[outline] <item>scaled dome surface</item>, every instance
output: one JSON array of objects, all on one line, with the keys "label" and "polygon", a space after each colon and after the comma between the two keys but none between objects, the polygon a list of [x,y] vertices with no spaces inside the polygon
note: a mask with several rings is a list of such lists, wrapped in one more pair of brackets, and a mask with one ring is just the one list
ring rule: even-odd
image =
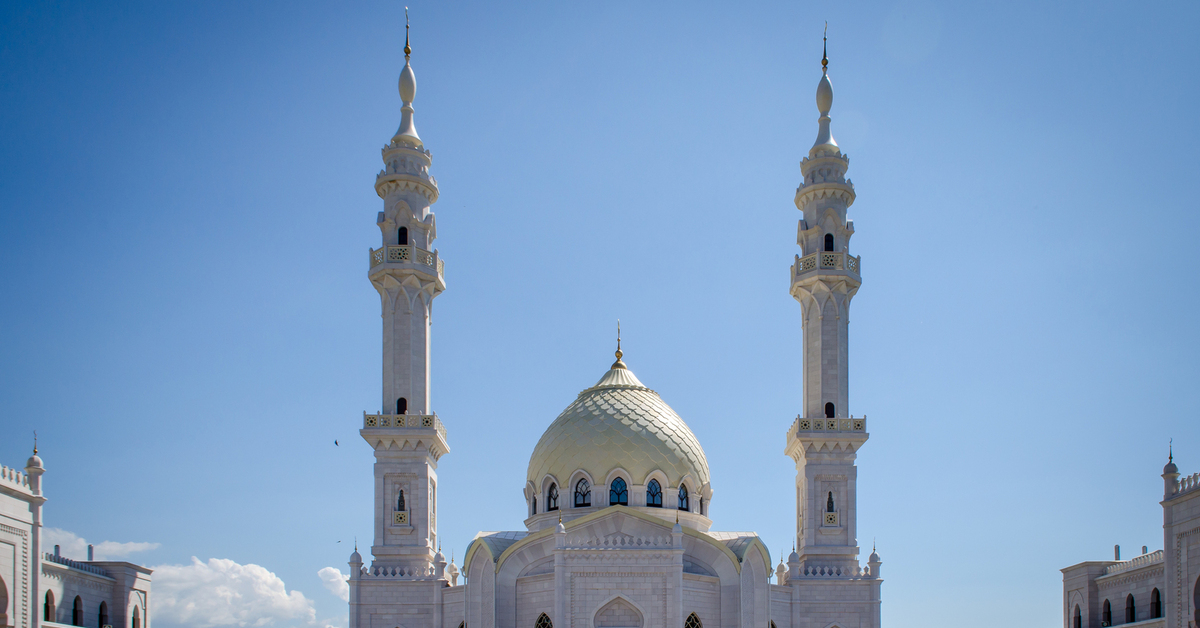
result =
[{"label": "scaled dome surface", "polygon": [[628,482],[641,485],[652,471],[658,470],[664,473],[669,486],[678,486],[683,478],[690,476],[688,490],[695,493],[709,481],[709,469],[703,449],[686,423],[652,390],[645,387],[619,359],[611,369],[592,387],[581,392],[547,429],[535,447],[528,467],[528,480],[541,490],[541,480],[549,473],[556,478],[565,494],[574,488],[566,485],[576,470],[585,470],[596,484],[603,484],[612,470],[620,468],[629,473]]}]

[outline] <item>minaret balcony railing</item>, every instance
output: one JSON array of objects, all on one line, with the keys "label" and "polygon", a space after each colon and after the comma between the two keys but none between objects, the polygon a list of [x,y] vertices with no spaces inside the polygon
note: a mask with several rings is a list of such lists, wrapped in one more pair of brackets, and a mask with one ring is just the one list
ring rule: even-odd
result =
[{"label": "minaret balcony railing", "polygon": [[818,418],[814,419],[799,417],[793,422],[792,432],[845,432],[866,433],[866,416],[857,418],[853,417],[845,418]]},{"label": "minaret balcony railing", "polygon": [[363,429],[388,428],[434,428],[442,438],[446,440],[446,429],[436,414],[427,415],[405,414],[401,415],[379,414],[369,414],[364,411]]},{"label": "minaret balcony railing", "polygon": [[428,251],[412,245],[398,245],[394,246],[385,246],[378,249],[371,249],[369,253],[369,261],[371,269],[383,263],[410,263],[423,265],[431,268],[435,268],[438,276],[442,276],[444,272],[444,261],[440,259],[436,251]]},{"label": "minaret balcony railing", "polygon": [[851,256],[843,252],[834,252],[822,251],[798,258],[796,265],[796,272],[797,276],[821,269],[826,270],[837,270],[848,271],[858,276],[861,272],[861,257]]}]

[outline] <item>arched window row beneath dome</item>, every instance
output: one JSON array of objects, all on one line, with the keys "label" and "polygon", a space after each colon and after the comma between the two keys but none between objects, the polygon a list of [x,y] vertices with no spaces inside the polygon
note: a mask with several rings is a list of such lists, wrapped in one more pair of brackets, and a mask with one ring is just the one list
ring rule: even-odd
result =
[{"label": "arched window row beneath dome", "polygon": [[[659,478],[650,478],[644,486],[632,485],[626,476],[614,474],[607,485],[594,486],[581,469],[572,474],[574,483],[570,488],[562,487],[548,475],[542,492],[529,495],[529,511],[531,516],[540,513],[537,504],[540,497],[544,504],[541,512],[546,513],[565,508],[589,508],[595,505],[604,505],[603,501],[594,505],[592,492],[597,492],[599,498],[603,499],[603,490],[608,489],[608,505],[615,505],[657,508],[673,508],[692,513],[697,496],[692,495],[692,489],[686,481],[675,487],[669,487]],[[564,497],[567,501],[565,505],[560,502]],[[663,475],[657,471],[651,475]],[[700,509],[695,511],[700,514],[704,514]],[[563,490],[570,491],[562,496]],[[701,510],[704,505],[701,500]]]}]

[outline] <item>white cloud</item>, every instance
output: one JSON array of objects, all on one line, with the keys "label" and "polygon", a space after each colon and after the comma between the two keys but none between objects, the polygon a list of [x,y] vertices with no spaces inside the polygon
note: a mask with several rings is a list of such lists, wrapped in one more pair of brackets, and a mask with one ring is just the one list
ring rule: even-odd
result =
[{"label": "white cloud", "polygon": [[318,574],[327,590],[345,602],[349,602],[348,574],[342,574],[339,569],[332,567],[326,567],[319,570]]},{"label": "white cloud", "polygon": [[[60,555],[68,558],[81,561],[87,560],[87,540],[71,532],[57,528],[45,528],[42,532],[42,543],[43,551],[52,552],[55,545],[60,545]],[[157,549],[160,543],[136,542],[124,542],[104,541],[94,545],[94,559],[98,561],[109,560],[125,560],[130,554]]]},{"label": "white cloud", "polygon": [[297,590],[287,591],[285,584],[278,576],[261,566],[253,564],[242,565],[227,559],[209,559],[206,563],[193,556],[191,565],[164,565],[153,567],[154,608],[158,622],[204,628],[219,626],[272,626],[279,622],[311,624],[315,623],[315,610],[311,601]]}]

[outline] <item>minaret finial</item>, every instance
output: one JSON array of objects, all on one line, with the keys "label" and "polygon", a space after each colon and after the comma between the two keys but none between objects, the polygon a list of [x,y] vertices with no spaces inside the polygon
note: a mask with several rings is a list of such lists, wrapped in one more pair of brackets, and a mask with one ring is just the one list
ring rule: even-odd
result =
[{"label": "minaret finial", "polygon": [[626,365],[622,362],[623,353],[621,349],[621,339],[620,322],[618,318],[617,323],[617,348],[615,352],[616,360],[610,368],[613,369],[627,369]]},{"label": "minaret finial", "polygon": [[[1173,461],[1173,437],[1169,441],[1169,463]],[[36,431],[35,433],[35,454],[36,452]]]},{"label": "minaret finial", "polygon": [[37,441],[37,434],[36,430],[33,431],[34,439],[33,453],[35,456],[38,452]]},{"label": "minaret finial", "polygon": [[406,5],[405,9],[406,25],[406,37],[404,51],[407,59],[411,53],[411,48],[409,42],[409,23],[408,8]]},{"label": "minaret finial", "polygon": [[823,73],[827,71],[828,60],[827,55],[827,39],[828,23],[826,20],[825,27],[823,37],[823,50],[822,67]]}]

